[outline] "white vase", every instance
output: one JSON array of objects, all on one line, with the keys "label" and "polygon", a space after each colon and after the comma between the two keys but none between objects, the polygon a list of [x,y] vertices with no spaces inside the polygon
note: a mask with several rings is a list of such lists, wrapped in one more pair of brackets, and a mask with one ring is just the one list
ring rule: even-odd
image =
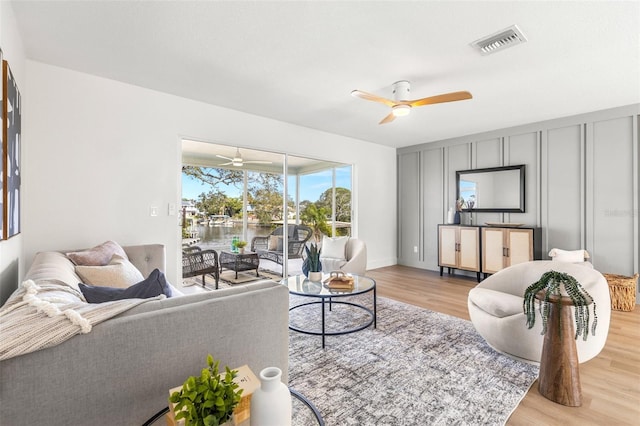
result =
[{"label": "white vase", "polygon": [[447,222],[449,224],[453,224],[454,222],[454,213],[453,208],[448,209]]},{"label": "white vase", "polygon": [[308,274],[308,279],[313,282],[320,282],[322,279],[322,272],[311,272],[311,270]]},{"label": "white vase", "polygon": [[291,395],[287,386],[281,382],[282,371],[276,367],[267,367],[260,372],[261,387],[255,390],[251,397],[250,408],[250,422],[251,426],[290,426],[292,415],[292,404]]}]

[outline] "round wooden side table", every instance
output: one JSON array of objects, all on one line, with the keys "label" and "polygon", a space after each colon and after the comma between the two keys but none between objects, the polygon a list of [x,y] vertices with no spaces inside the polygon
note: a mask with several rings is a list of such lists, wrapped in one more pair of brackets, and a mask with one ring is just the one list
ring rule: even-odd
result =
[{"label": "round wooden side table", "polygon": [[[574,302],[567,296],[550,296],[549,315],[540,364],[539,383],[539,392],[546,398],[557,403],[567,406],[577,407],[582,405],[582,398],[579,374],[579,364],[575,340],[574,320],[571,308]],[[536,299],[543,301],[546,294],[542,291],[536,294]]]}]

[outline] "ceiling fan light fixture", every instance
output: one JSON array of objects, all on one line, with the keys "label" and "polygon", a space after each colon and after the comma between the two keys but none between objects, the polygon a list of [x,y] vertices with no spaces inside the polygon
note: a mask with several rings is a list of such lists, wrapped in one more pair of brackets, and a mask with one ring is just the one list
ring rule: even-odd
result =
[{"label": "ceiling fan light fixture", "polygon": [[397,117],[406,116],[410,114],[411,110],[411,105],[400,104],[392,107],[392,112],[395,117]]},{"label": "ceiling fan light fixture", "polygon": [[240,153],[239,148],[237,148],[236,151],[236,153],[234,157],[231,162],[232,165],[236,167],[241,167],[243,164],[243,160]]}]

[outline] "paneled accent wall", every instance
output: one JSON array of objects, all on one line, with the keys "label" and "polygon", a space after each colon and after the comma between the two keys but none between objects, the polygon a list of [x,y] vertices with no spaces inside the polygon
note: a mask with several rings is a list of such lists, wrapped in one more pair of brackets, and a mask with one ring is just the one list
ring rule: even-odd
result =
[{"label": "paneled accent wall", "polygon": [[403,184],[399,186],[398,195],[398,218],[399,222],[398,233],[398,239],[403,241],[403,245],[398,247],[398,256],[413,264],[419,257],[419,253],[414,252],[414,247],[419,247],[422,237],[420,230],[422,225],[420,220],[421,208],[421,201],[424,193],[419,176],[422,168],[420,162],[420,152],[411,152],[413,153],[402,154],[398,156],[398,163],[399,179],[403,181]]},{"label": "paneled accent wall", "polygon": [[[593,196],[588,200],[587,219],[587,233],[587,249],[593,252],[593,262],[601,270],[625,273],[629,272],[629,259],[634,250],[634,222],[637,222],[637,187],[634,198],[633,172],[638,170],[637,160],[634,162],[634,117],[630,116],[607,120],[596,121],[587,125],[587,193]],[[637,133],[635,148],[637,153]]]},{"label": "paneled accent wall", "polygon": [[[437,224],[442,223],[443,213],[446,204],[443,195],[442,189],[444,185],[444,168],[443,159],[444,151],[440,149],[421,151],[422,164],[424,164],[422,176],[423,188],[423,198],[422,202],[423,208],[423,232],[420,234],[425,236],[421,241],[420,251],[421,255],[420,260],[424,265],[425,259],[437,259],[438,255],[438,249],[437,244],[432,244],[434,237],[437,242]],[[436,195],[431,198],[430,194]]]},{"label": "paneled accent wall", "polygon": [[487,213],[463,214],[463,223],[482,224],[486,222],[515,222],[542,228],[542,249],[544,256],[553,247],[570,250],[584,248],[590,252],[594,266],[602,272],[630,275],[640,270],[640,254],[638,206],[640,202],[640,179],[637,168],[640,161],[638,126],[640,119],[640,104],[622,107],[500,130],[398,149],[399,220],[398,257],[400,264],[437,271],[437,224],[446,222],[448,209],[455,206],[455,171],[460,170],[522,164],[526,164],[526,213]]},{"label": "paneled accent wall", "polygon": [[584,181],[584,138],[583,125],[571,125],[566,127],[548,129],[542,132],[542,187],[546,196],[541,200],[541,218],[544,225],[543,233],[548,247],[586,247],[586,242],[584,238],[585,198]]}]

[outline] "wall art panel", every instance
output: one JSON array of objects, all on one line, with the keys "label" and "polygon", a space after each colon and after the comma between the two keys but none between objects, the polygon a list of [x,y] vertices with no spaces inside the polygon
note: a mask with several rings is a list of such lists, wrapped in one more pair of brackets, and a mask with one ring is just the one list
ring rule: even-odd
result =
[{"label": "wall art panel", "polygon": [[4,224],[3,235],[6,240],[20,233],[20,222],[21,176],[20,169],[21,147],[21,98],[18,88],[7,61],[3,61],[3,101],[2,105],[3,117],[3,145],[5,149],[3,156],[3,183],[4,193],[3,208]]},{"label": "wall art panel", "polygon": [[[4,209],[5,191],[4,184],[5,156],[6,149],[5,146],[4,131],[0,131],[0,212],[2,216],[0,219],[0,240],[4,239],[5,219]],[[5,82],[4,78],[0,78],[0,129],[4,129],[4,104]],[[3,64],[3,58],[2,51],[0,48],[0,65]]]}]

